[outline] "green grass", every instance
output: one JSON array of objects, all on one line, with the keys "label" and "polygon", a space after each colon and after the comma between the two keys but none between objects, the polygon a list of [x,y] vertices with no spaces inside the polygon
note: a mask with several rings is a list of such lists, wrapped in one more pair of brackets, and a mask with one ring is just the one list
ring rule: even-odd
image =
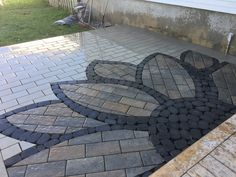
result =
[{"label": "green grass", "polygon": [[35,40],[45,38],[79,32],[87,30],[87,29],[79,27],[77,24],[70,26],[72,27],[64,26],[58,26],[53,24],[54,21],[61,19],[71,14],[66,10],[50,7],[47,0],[6,0],[6,4],[2,7],[0,7],[0,46],[10,45],[12,44]]}]

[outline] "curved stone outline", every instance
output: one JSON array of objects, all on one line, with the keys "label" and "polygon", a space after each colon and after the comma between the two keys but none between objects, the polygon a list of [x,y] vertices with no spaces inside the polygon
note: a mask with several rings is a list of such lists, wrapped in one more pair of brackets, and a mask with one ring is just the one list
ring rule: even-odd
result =
[{"label": "curved stone outline", "polygon": [[[66,105],[71,109],[74,111],[79,113],[87,117],[89,117],[99,121],[103,121],[106,123],[110,124],[123,125],[131,120],[135,121],[136,124],[145,123],[147,123],[151,117],[149,116],[142,116],[136,117],[138,116],[132,116],[120,115],[113,113],[108,113],[95,110],[86,106],[84,106],[74,101],[67,97],[65,93],[60,89],[60,85],[69,84],[90,84],[88,83],[95,84],[101,83],[112,84],[108,81],[109,82],[104,82],[84,80],[79,80],[81,81],[76,81],[70,82],[72,81],[66,82],[67,81],[54,83],[51,84],[52,90],[57,97]],[[119,80],[116,84],[123,85],[125,86],[130,85],[125,83],[119,84]],[[139,88],[135,88],[142,91],[144,91],[143,90]],[[116,83],[111,83],[114,84]]]},{"label": "curved stone outline", "polygon": [[6,167],[9,167],[22,160],[28,157],[52,146],[60,143],[66,140],[93,133],[104,131],[114,130],[118,128],[116,127],[112,127],[108,124],[94,127],[84,128],[81,129],[74,132],[68,133],[61,133],[63,134],[57,133],[41,133],[39,132],[26,130],[22,128],[18,127],[11,123],[7,120],[8,117],[18,113],[37,108],[54,104],[61,103],[63,103],[59,100],[51,100],[49,101],[45,101],[28,105],[14,110],[6,113],[2,115],[0,115],[0,133],[7,136],[15,139],[32,143],[34,143],[36,146],[30,148],[25,150],[18,154],[4,161]]},{"label": "curved stone outline", "polygon": [[[170,99],[165,95],[151,88],[146,86],[139,82],[137,80],[139,73],[137,72],[138,70],[138,66],[140,65],[135,65],[128,63],[125,62],[109,61],[96,60],[91,63],[88,66],[86,70],[86,75],[88,79],[88,80],[96,82],[97,81],[101,82],[99,83],[104,83],[117,84],[135,88],[140,90],[146,92],[153,97],[161,104]],[[134,66],[137,68],[136,71],[135,82],[121,79],[108,78],[101,76],[96,73],[94,69],[97,64],[126,64],[129,66]],[[151,55],[147,57],[144,60],[148,59]]]},{"label": "curved stone outline", "polygon": [[[158,98],[163,96],[151,88],[141,85],[137,76],[136,82],[132,82],[123,80],[113,79],[109,79],[102,77],[95,75],[90,76],[95,76],[88,80],[80,81],[67,81],[63,82],[53,83],[51,85],[53,91],[59,99],[61,99],[63,103],[67,105],[73,110],[77,112],[80,112],[88,117],[93,118],[99,118],[98,120],[108,123],[107,125],[82,129],[78,131],[72,133],[66,134],[54,134],[53,141],[46,141],[47,145],[41,145],[36,143],[36,147],[33,147],[24,151],[17,155],[5,161],[6,166],[8,167],[19,161],[44,149],[69,139],[84,135],[101,131],[122,129],[141,130],[147,130],[147,127],[149,132],[152,132],[150,125],[160,122],[158,118],[159,114],[155,114],[159,111],[159,112],[174,105],[184,101],[191,102],[200,100],[201,101],[209,102],[210,107],[211,101],[216,102],[218,105],[223,106],[222,109],[225,113],[225,118],[232,114],[236,112],[236,107],[230,104],[222,103],[224,102],[217,100],[216,95],[210,96],[198,95],[193,98],[169,99],[162,99],[162,104],[158,109],[154,110],[152,116],[147,119],[139,119],[134,116],[130,116],[127,121],[127,117],[114,115],[108,119],[104,118],[104,114],[102,113],[97,117],[97,115],[93,110],[90,114],[86,109],[88,108],[79,106],[70,99],[65,99],[66,97],[59,87],[60,84],[68,84],[91,83],[104,83],[124,85],[133,87],[142,90],[151,95],[151,94]],[[30,105],[11,111],[0,116],[0,123],[2,128],[4,129],[4,126],[13,127],[15,126],[7,122],[7,117],[17,113],[38,107],[47,105],[55,103],[61,103],[61,101],[56,100],[54,101],[47,101]],[[171,57],[183,66],[187,71],[191,73],[191,77],[195,80],[194,84],[200,82],[195,78],[198,78],[199,71],[195,68],[194,71],[191,71],[192,67],[190,64],[186,63],[175,58]],[[207,77],[208,82],[212,80],[209,75],[214,70],[216,70],[226,63],[222,63],[214,66],[208,70],[206,68],[203,72],[200,77]],[[155,53],[145,58],[143,62],[149,60],[156,55],[161,53]],[[43,136],[49,136],[53,134],[44,133],[37,133]],[[138,72],[142,71],[142,69],[137,70],[136,77]],[[23,130],[25,132],[34,133],[34,132]],[[157,167],[147,173],[153,172]],[[118,119],[115,123],[113,118]],[[213,89],[217,86],[212,85]],[[166,159],[166,162],[170,160],[171,159]],[[139,67],[143,67],[140,63]],[[8,136],[12,136],[11,132]],[[117,125],[118,120],[120,124]]]},{"label": "curved stone outline", "polygon": [[[162,55],[169,58],[173,60],[179,64],[185,69],[192,79],[194,83],[195,87],[195,97],[208,97],[217,99],[218,97],[218,91],[216,86],[211,76],[210,75],[217,70],[221,68],[227,64],[227,62],[218,63],[220,62],[217,59],[213,58],[214,64],[211,66],[207,68],[202,69],[198,69],[193,66],[185,61],[185,58],[188,53],[192,53],[194,51],[189,50],[184,52],[183,52],[180,57],[180,60],[174,57],[164,54],[158,52],[150,55],[144,59],[141,63],[137,65],[136,78],[136,82],[143,84],[142,78],[142,74],[144,69],[144,66],[154,57],[158,55]],[[202,89],[198,86],[201,86],[201,83],[205,82],[206,80],[216,89],[208,92],[215,92],[215,94],[210,96],[208,95],[210,94],[202,94]]]},{"label": "curved stone outline", "polygon": [[134,67],[136,68],[137,66],[133,64],[127,62],[115,61],[109,61],[99,60],[95,60],[93,61],[87,66],[86,71],[86,75],[88,79],[89,80],[93,80],[94,78],[94,76],[98,76],[102,78],[105,78],[102,76],[98,75],[94,69],[97,64],[107,64],[120,65],[124,65]]},{"label": "curved stone outline", "polygon": [[[201,72],[206,72],[207,70],[211,72],[209,74],[213,73],[217,68],[220,64],[224,64],[224,65],[228,63],[226,62],[219,63],[218,59],[211,57],[209,57],[213,60],[213,64],[211,66],[204,68],[199,68],[201,69],[196,68],[189,63],[188,64],[196,70],[197,70]],[[185,59],[188,54],[191,54],[195,51],[189,50],[186,51],[182,53],[181,52],[180,59],[181,61],[186,63],[188,62],[185,61]],[[201,55],[205,55],[197,52],[196,52],[194,52],[199,54]]]},{"label": "curved stone outline", "polygon": [[[183,61],[167,55],[164,55],[174,60],[178,63],[188,72],[190,76],[193,80],[196,88],[195,90],[196,94],[194,98],[189,98],[169,99],[158,92],[149,88],[149,87],[143,85],[141,75],[145,64],[149,61],[154,57],[161,53],[154,53],[145,58],[137,67],[136,78],[136,82],[129,81],[117,79],[107,78],[98,75],[94,70],[94,66],[101,61],[96,61],[89,65],[86,71],[87,71],[88,80],[82,81],[65,82],[57,83],[53,85],[56,89],[58,93],[61,100],[67,102],[68,106],[76,111],[80,111],[81,114],[83,114],[85,107],[67,98],[62,91],[58,91],[60,90],[59,84],[69,84],[92,83],[103,83],[123,85],[136,88],[141,90],[152,96],[163,105],[160,106],[154,110],[148,122],[146,120],[143,122],[138,122],[136,117],[119,116],[115,114],[110,114],[99,112],[89,108],[91,112],[90,113],[97,119],[103,121],[110,122],[118,124],[119,128],[137,130],[148,130],[152,138],[152,133],[149,131],[154,131],[154,136],[156,132],[156,127],[150,126],[151,125],[160,122],[158,117],[160,112],[170,107],[179,102],[187,102],[190,104],[200,102],[209,102],[213,101],[222,106],[223,112],[227,112],[227,116],[235,112],[235,107],[229,104],[217,100],[218,94],[217,89],[211,76],[212,72],[225,65],[225,63],[217,64],[212,67],[208,69],[200,70],[193,67],[190,64]],[[204,89],[204,82],[210,83],[211,89],[210,91]],[[166,162],[174,157],[166,157]],[[119,125],[119,119],[120,117],[123,122]],[[213,128],[209,128],[202,136]],[[84,115],[89,116],[89,114],[86,114],[86,110]],[[212,96],[211,92],[216,92]],[[100,115],[104,118],[99,119]],[[108,120],[111,116],[112,120]],[[156,144],[152,139],[153,144]],[[109,64],[113,63],[111,60]],[[161,96],[161,103],[159,100]],[[105,120],[103,114],[106,117]],[[145,126],[144,123],[148,123]],[[195,142],[195,139],[191,144]],[[209,91],[206,93],[204,92]],[[107,116],[108,114],[110,117]]]}]

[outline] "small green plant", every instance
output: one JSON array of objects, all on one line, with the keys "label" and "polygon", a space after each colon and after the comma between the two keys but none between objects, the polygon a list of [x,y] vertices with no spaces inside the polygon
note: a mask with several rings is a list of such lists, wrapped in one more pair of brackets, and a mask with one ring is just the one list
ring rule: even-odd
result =
[{"label": "small green plant", "polygon": [[80,27],[76,24],[70,27],[66,26],[59,26],[52,24],[57,20],[61,19],[69,15],[70,13],[69,11],[48,6],[48,0],[6,0],[4,6],[0,7],[0,46],[10,45],[12,44],[24,42],[34,40],[51,37],[55,36],[68,34],[87,30],[87,29]]}]

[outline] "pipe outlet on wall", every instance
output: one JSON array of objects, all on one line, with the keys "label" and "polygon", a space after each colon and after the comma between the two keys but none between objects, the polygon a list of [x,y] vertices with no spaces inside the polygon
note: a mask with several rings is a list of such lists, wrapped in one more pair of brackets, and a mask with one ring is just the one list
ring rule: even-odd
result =
[{"label": "pipe outlet on wall", "polygon": [[230,32],[227,37],[227,45],[225,53],[226,56],[228,54],[231,42],[234,35],[234,33]]}]

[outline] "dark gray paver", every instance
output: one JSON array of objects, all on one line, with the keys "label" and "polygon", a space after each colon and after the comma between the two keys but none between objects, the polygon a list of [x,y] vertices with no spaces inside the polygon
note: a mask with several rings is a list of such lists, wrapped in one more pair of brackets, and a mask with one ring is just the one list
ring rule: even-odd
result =
[{"label": "dark gray paver", "polygon": [[147,131],[134,131],[134,134],[136,138],[149,137],[149,135]]},{"label": "dark gray paver", "polygon": [[148,166],[146,167],[142,167],[130,168],[126,169],[126,171],[127,177],[133,177],[137,175],[141,174],[153,168],[154,167],[156,166]]},{"label": "dark gray paver", "polygon": [[69,144],[72,145],[80,144],[91,143],[101,142],[102,140],[101,136],[101,132],[97,132],[97,133],[92,134],[79,137],[69,140]]},{"label": "dark gray paver", "polygon": [[128,153],[115,155],[111,155],[105,156],[105,165],[106,170],[113,170],[125,168],[137,167],[142,165],[141,159],[139,154],[138,152],[134,152],[132,153]]},{"label": "dark gray paver", "polygon": [[138,151],[145,150],[154,149],[154,147],[152,143],[150,142],[148,138],[138,138],[138,139],[122,140],[120,142],[122,152],[127,152]]},{"label": "dark gray paver", "polygon": [[147,151],[144,151],[140,152],[140,153],[142,160],[143,164],[146,166],[151,165],[155,165],[160,164],[164,162],[164,159],[160,156],[161,155],[157,153],[156,150],[151,150]]},{"label": "dark gray paver", "polygon": [[55,120],[54,125],[59,126],[78,127],[82,127],[84,123],[85,119],[86,118],[80,118],[64,117],[57,117],[56,122]]},{"label": "dark gray paver", "polygon": [[104,142],[88,144],[86,146],[86,156],[89,157],[94,156],[98,156],[112,154],[120,153],[121,149],[120,151],[120,146],[118,141],[111,141],[107,142]]},{"label": "dark gray paver", "polygon": [[133,131],[129,130],[115,130],[113,131],[108,131],[102,132],[102,137],[103,141],[119,140],[126,139],[134,138],[134,134]]},{"label": "dark gray paver", "polygon": [[57,161],[59,162],[54,162],[39,164],[29,165],[27,168],[26,172],[25,177],[50,177],[54,176],[55,177],[59,177],[64,176],[65,172],[65,165],[66,165],[65,161]]},{"label": "dark gray paver", "polygon": [[24,177],[25,176],[26,166],[22,166],[18,167],[12,167],[7,169],[8,175],[10,177]]},{"label": "dark gray paver", "polygon": [[95,157],[80,159],[72,160],[68,160],[67,162],[66,171],[66,175],[74,175],[88,173],[99,172],[104,171],[104,162],[103,157],[99,156],[100,157]]},{"label": "dark gray paver", "polygon": [[14,166],[19,166],[32,164],[41,163],[46,163],[48,158],[49,153],[49,149],[45,149],[47,150],[44,150],[40,152],[25,159],[15,164]]}]

